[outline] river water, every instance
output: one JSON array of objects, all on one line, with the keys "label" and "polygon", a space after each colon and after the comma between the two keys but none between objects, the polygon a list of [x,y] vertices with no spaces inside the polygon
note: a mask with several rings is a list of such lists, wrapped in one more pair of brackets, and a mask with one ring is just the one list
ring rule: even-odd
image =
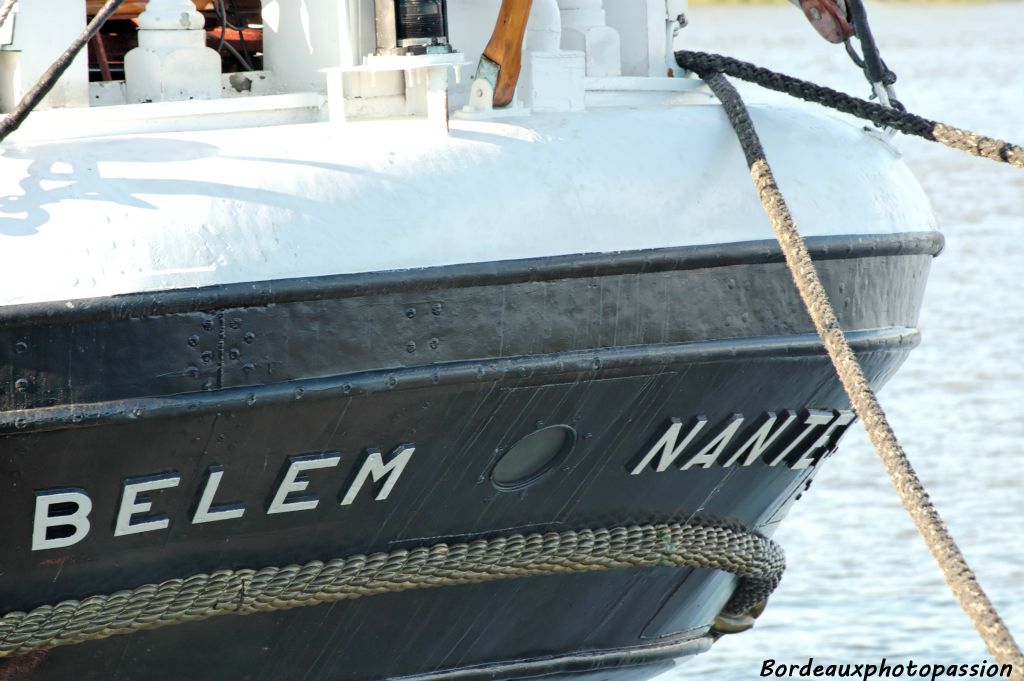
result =
[{"label": "river water", "polygon": [[[1024,643],[1024,446],[1024,172],[915,139],[901,138],[897,142],[931,198],[948,243],[944,254],[935,261],[920,323],[924,341],[880,397],[916,468],[982,584],[1017,637]],[[719,641],[711,652],[678,667],[658,681],[746,680],[759,678],[763,661],[879,664],[901,662],[971,664],[991,659],[941,577],[862,432],[858,428],[819,475],[810,493],[797,505],[775,538],[786,548],[790,568],[754,631]],[[962,5],[870,5],[872,25],[884,58],[899,77],[898,94],[910,112],[1019,143],[1024,141],[1024,2]],[[693,7],[684,37],[687,48],[731,55],[864,97],[867,86],[841,48],[821,41],[796,8],[788,5]],[[785,99],[749,86],[740,89],[751,99],[780,103]]]}]

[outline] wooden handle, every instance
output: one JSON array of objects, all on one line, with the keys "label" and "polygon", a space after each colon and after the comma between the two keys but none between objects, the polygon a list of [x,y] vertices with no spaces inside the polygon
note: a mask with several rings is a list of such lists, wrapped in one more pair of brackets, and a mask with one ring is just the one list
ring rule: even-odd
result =
[{"label": "wooden handle", "polygon": [[506,106],[512,102],[521,69],[523,42],[532,5],[532,0],[503,0],[495,28],[483,55],[499,66],[497,83],[495,84],[493,106],[498,107]]}]

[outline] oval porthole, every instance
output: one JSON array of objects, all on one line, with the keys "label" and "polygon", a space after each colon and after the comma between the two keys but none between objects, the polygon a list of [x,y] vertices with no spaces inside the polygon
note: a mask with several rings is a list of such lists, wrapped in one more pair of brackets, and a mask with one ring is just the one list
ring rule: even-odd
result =
[{"label": "oval porthole", "polygon": [[504,491],[518,490],[536,483],[562,462],[572,449],[576,441],[576,431],[568,425],[555,425],[540,429],[522,438],[503,455],[494,466],[491,473],[492,484],[498,489]]}]

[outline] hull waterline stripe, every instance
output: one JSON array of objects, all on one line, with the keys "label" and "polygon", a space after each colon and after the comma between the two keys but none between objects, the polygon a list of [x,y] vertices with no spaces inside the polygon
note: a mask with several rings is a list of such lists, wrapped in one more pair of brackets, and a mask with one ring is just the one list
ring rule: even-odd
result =
[{"label": "hull waterline stripe", "polygon": [[259,569],[225,570],[141,586],[131,590],[45,605],[28,612],[12,612],[0,617],[0,658],[229,614],[240,615],[275,611],[422,588],[462,585],[524,577],[651,567],[705,568],[726,571],[741,578],[723,613],[744,614],[766,599],[778,585],[785,567],[783,550],[771,539],[733,524],[692,524],[674,523],[573,531],[519,534],[460,544],[443,543],[368,555],[357,555],[328,561]]}]

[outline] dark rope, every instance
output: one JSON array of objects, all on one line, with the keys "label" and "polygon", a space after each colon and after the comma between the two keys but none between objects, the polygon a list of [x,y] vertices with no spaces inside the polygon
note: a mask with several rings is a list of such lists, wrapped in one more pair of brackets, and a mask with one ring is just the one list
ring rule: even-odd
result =
[{"label": "dark rope", "polygon": [[866,69],[866,65],[862,57],[858,54],[853,46],[851,38],[847,38],[844,42],[845,49],[848,55],[855,65],[862,70]]},{"label": "dark rope", "polygon": [[881,83],[885,85],[892,85],[896,80],[895,74],[889,70],[880,56],[880,52],[869,25],[866,10],[861,0],[846,0],[853,22],[857,37],[861,44],[863,55],[863,66],[866,76],[871,83]]},{"label": "dark rope", "polygon": [[716,74],[727,74],[803,100],[816,103],[872,122],[881,127],[888,127],[909,135],[913,135],[979,156],[1006,163],[1024,169],[1024,147],[950,126],[913,114],[854,97],[842,92],[760,67],[753,64],[721,55],[690,51],[678,51],[675,55],[680,66],[696,73],[706,81]]},{"label": "dark rope", "polygon": [[869,24],[866,10],[861,0],[844,0],[854,27],[855,34],[861,44],[863,59],[853,49],[850,39],[845,40],[846,50],[851,59],[864,73],[865,77],[874,91],[874,96],[883,101],[884,105],[906,112],[906,108],[897,98],[893,86],[897,80],[897,76],[883,60]]},{"label": "dark rope", "polygon": [[[244,34],[244,30],[248,26],[238,8],[235,0],[229,0],[230,9],[234,17],[234,27],[239,35],[239,41],[245,61],[249,68],[249,70],[253,70],[252,55],[251,57]],[[225,19],[227,19],[227,8],[225,8]]]},{"label": "dark rope", "polygon": [[[241,27],[231,23],[228,14],[228,9],[225,0],[214,0],[213,7],[220,26],[220,33],[217,51],[219,54],[225,47],[229,51],[241,66],[244,71],[252,71],[253,69],[249,53],[247,49]],[[227,28],[237,31],[239,35],[240,45],[244,54],[238,52],[226,39]],[[237,22],[237,8],[235,12]],[[232,8],[235,5],[232,0]]]},{"label": "dark rope", "polygon": [[1024,681],[1024,656],[1004,622],[985,593],[916,474],[847,340],[803,239],[798,230],[766,158],[753,123],[739,94],[721,73],[713,73],[704,78],[721,102],[741,144],[757,192],[784,254],[788,268],[846,392],[888,473],[905,508],[911,517],[959,603],[976,628],[991,654],[1002,664],[1012,664],[1014,681]]},{"label": "dark rope", "polygon": [[689,51],[680,51],[675,54],[680,66],[696,73],[703,79],[715,73],[730,75],[803,100],[820,104],[869,121],[883,127],[890,127],[904,133],[918,136],[934,141],[931,133],[937,122],[916,115],[894,110],[877,103],[864,100],[830,88],[805,81],[739,60],[721,55]]},{"label": "dark rope", "polygon": [[39,103],[49,92],[69,67],[82,48],[92,39],[113,13],[117,10],[124,0],[108,0],[100,11],[80,34],[46,71],[40,79],[22,98],[12,111],[6,115],[0,123],[0,143],[20,126]]}]

